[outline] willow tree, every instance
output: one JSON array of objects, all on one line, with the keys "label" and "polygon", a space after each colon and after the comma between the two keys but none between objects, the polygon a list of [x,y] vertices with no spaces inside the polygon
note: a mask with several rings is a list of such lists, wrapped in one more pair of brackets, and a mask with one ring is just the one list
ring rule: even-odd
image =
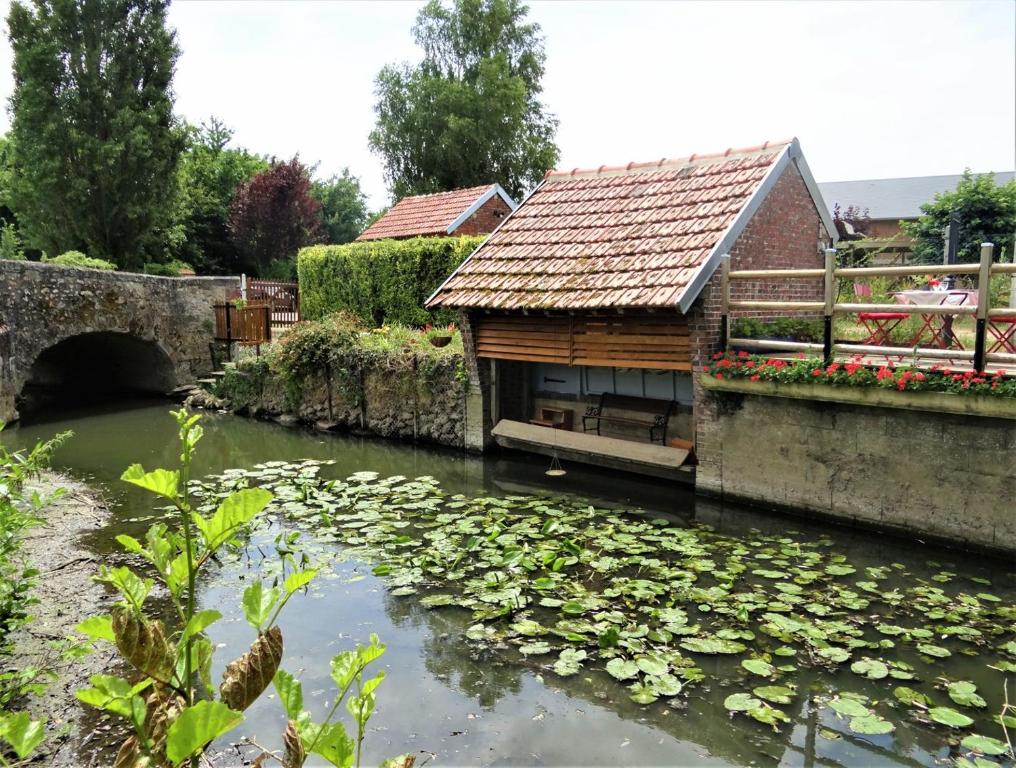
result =
[{"label": "willow tree", "polygon": [[370,146],[382,159],[389,186],[395,198],[496,182],[518,199],[555,165],[560,154],[554,140],[558,122],[541,101],[545,55],[540,25],[527,21],[528,7],[518,0],[452,0],[450,7],[440,0],[431,0],[421,11],[412,32],[423,53],[423,60],[417,65],[387,65],[376,78],[376,126],[370,135]]},{"label": "willow tree", "polygon": [[157,240],[170,215],[176,184],[176,168],[185,140],[173,116],[172,80],[179,51],[174,32],[166,26],[168,0],[14,0],[7,19],[13,52],[14,91],[11,97],[13,152],[12,204],[29,243],[53,253],[82,248],[94,256],[107,258],[122,267],[135,268],[163,249]]}]

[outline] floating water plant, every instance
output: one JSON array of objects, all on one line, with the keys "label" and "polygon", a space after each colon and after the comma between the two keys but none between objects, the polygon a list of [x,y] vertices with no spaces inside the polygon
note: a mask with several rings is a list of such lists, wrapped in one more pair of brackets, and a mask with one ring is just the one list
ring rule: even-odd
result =
[{"label": "floating water plant", "polygon": [[[831,540],[756,533],[742,537],[639,513],[597,508],[578,498],[517,495],[471,497],[446,493],[433,478],[382,477],[365,471],[343,480],[323,480],[320,461],[292,463],[270,462],[248,470],[233,470],[194,487],[197,494],[217,495],[250,485],[267,486],[274,495],[273,509],[292,520],[312,522],[317,533],[345,544],[345,553],[371,562],[395,595],[417,600],[429,609],[467,611],[473,618],[465,637],[492,652],[514,646],[516,661],[570,678],[581,673],[613,677],[621,694],[646,707],[717,683],[734,688],[722,703],[734,718],[746,717],[779,730],[798,716],[807,700],[823,709],[823,725],[870,739],[890,739],[901,720],[954,747],[962,741],[971,758],[997,757],[1009,749],[991,702],[1001,702],[1002,674],[1016,670],[1016,606],[986,591],[984,578],[966,590],[967,578],[944,570],[933,578],[919,578],[897,562],[866,567],[835,551]],[[993,668],[997,687],[944,677],[954,654]],[[822,676],[827,692],[799,687],[798,677],[807,668]],[[869,696],[849,690],[863,685]]]}]

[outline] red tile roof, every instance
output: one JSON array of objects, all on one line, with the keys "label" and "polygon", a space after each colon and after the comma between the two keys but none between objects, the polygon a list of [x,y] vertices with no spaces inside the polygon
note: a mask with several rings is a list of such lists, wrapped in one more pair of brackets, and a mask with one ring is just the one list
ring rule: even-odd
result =
[{"label": "red tile roof", "polygon": [[448,235],[450,226],[465,212],[484,197],[501,189],[497,184],[458,189],[447,192],[403,198],[379,219],[358,236],[357,240],[371,240],[389,238]]},{"label": "red tile roof", "polygon": [[699,276],[717,245],[730,248],[729,235],[733,227],[750,202],[769,172],[791,148],[799,152],[796,141],[681,159],[568,172],[553,172],[435,293],[427,305],[504,309],[561,309],[680,306],[684,311],[701,287]]}]

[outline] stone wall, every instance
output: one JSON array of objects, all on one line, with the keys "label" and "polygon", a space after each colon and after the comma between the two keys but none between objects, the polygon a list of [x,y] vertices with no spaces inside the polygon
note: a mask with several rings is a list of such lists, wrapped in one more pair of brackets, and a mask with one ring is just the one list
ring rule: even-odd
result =
[{"label": "stone wall", "polygon": [[696,490],[740,502],[893,531],[917,540],[939,540],[975,548],[1016,554],[1016,420],[882,407],[725,392],[706,391],[702,401]]},{"label": "stone wall", "polygon": [[169,362],[176,384],[188,383],[212,370],[209,346],[214,330],[213,303],[224,299],[228,290],[238,287],[238,277],[207,277],[173,278],[66,267],[35,262],[0,260],[0,326],[9,326],[9,354],[0,364],[9,363],[8,381],[0,374],[0,419],[12,420],[18,416],[13,406],[37,358],[44,351],[68,339],[90,333],[124,334],[157,347]]},{"label": "stone wall", "polygon": [[227,366],[227,376],[215,389],[215,394],[223,400],[223,406],[235,412],[260,418],[280,418],[332,430],[356,430],[384,437],[433,443],[458,448],[465,448],[467,395],[468,385],[461,379],[461,358],[449,357],[432,364],[426,372],[417,369],[415,377],[403,370],[393,371],[376,364],[363,367],[354,359],[328,373],[310,377],[298,387],[289,387],[269,370],[266,364],[250,360],[243,361],[235,368]]}]

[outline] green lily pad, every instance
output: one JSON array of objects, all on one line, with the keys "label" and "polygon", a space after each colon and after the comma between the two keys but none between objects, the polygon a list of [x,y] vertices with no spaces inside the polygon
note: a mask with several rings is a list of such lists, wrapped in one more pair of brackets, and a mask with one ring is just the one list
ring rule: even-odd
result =
[{"label": "green lily pad", "polygon": [[668,672],[669,666],[667,661],[655,655],[648,655],[637,658],[635,662],[639,670],[649,675],[662,675]]},{"label": "green lily pad", "polygon": [[554,672],[561,676],[569,676],[577,673],[581,667],[582,663],[587,657],[586,651],[567,648],[560,652],[559,658],[554,664]]},{"label": "green lily pad", "polygon": [[776,704],[790,704],[796,692],[795,688],[784,686],[762,686],[753,689],[753,693],[760,698]]},{"label": "green lily pad", "polygon": [[746,659],[741,661],[741,666],[753,674],[765,677],[772,677],[776,672],[775,667],[762,659]]},{"label": "green lily pad", "polygon": [[853,718],[862,718],[871,716],[873,713],[868,708],[858,701],[852,698],[837,698],[828,702],[828,707],[841,716]]},{"label": "green lily pad", "polygon": [[607,672],[612,675],[615,679],[624,680],[632,678],[637,676],[639,672],[639,667],[634,661],[618,658],[613,658],[606,665]]},{"label": "green lily pad", "polygon": [[637,703],[646,705],[657,701],[658,697],[652,688],[641,683],[636,683],[629,687],[630,693],[629,698]]},{"label": "green lily pad", "polygon": [[963,749],[980,753],[985,755],[998,756],[1007,754],[1009,750],[1007,744],[995,738],[977,734],[973,734],[966,737],[962,740],[960,745]]},{"label": "green lily pad", "polygon": [[977,688],[976,685],[968,681],[957,681],[948,684],[947,689],[948,694],[952,701],[962,706],[978,708],[983,708],[987,706],[986,702],[981,696],[976,693]]},{"label": "green lily pad", "polygon": [[935,722],[955,728],[962,728],[967,727],[973,724],[973,719],[949,707],[935,707],[928,711],[929,718]]},{"label": "green lily pad", "polygon": [[826,660],[836,663],[841,663],[847,661],[850,657],[850,653],[844,649],[836,646],[832,646],[825,648],[821,648],[817,651],[817,655]]},{"label": "green lily pad", "polygon": [[926,695],[906,686],[901,686],[894,689],[894,696],[904,704],[910,706],[916,704],[927,706],[931,705],[931,700]]},{"label": "green lily pad", "polygon": [[894,726],[888,721],[876,715],[872,714],[865,716],[852,718],[849,722],[849,726],[850,730],[856,733],[870,735],[881,735],[890,733],[894,730]]},{"label": "green lily pad", "polygon": [[539,641],[522,644],[519,649],[523,655],[544,655],[550,653],[554,648],[546,642],[540,641]]},{"label": "green lily pad", "polygon": [[746,650],[746,646],[741,643],[735,641],[712,637],[701,638],[697,637],[692,637],[681,641],[680,645],[687,650],[698,653],[707,654],[735,654],[740,653]]},{"label": "green lily pad", "polygon": [[730,711],[746,711],[754,709],[762,705],[761,700],[747,693],[736,693],[728,696],[724,701],[725,708]]},{"label": "green lily pad", "polygon": [[874,680],[882,679],[888,676],[889,670],[885,663],[880,661],[868,658],[853,662],[850,668],[852,672]]},{"label": "green lily pad", "polygon": [[916,649],[922,654],[936,658],[945,658],[950,656],[951,652],[947,649],[942,647],[929,644],[919,644]]}]

